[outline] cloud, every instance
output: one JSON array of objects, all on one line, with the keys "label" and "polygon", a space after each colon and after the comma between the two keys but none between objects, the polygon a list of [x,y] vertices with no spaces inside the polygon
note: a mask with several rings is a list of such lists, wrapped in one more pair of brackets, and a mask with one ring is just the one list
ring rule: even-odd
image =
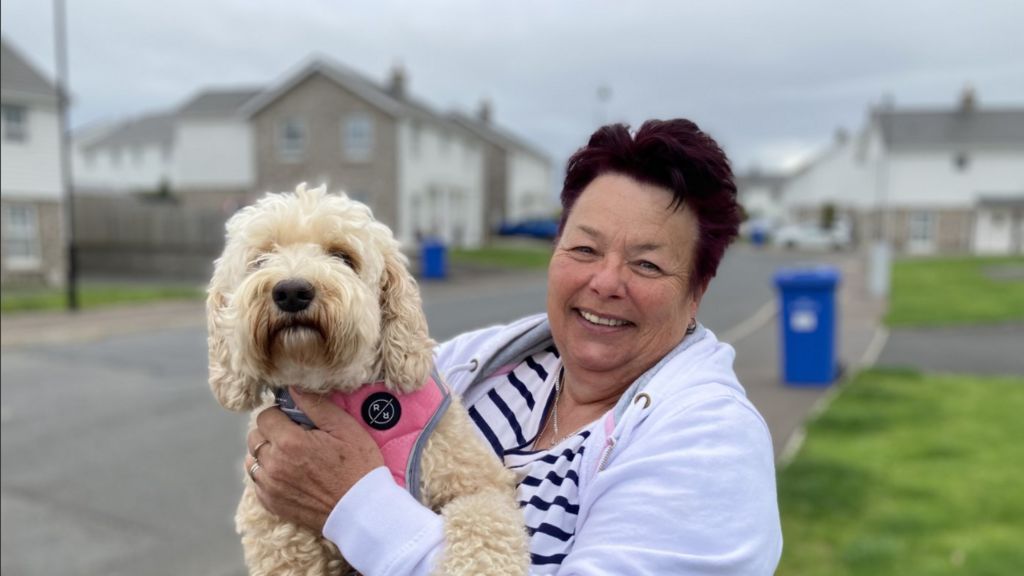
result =
[{"label": "cloud", "polygon": [[[68,2],[71,80],[76,102],[72,118],[75,125],[172,106],[207,85],[269,85],[313,53],[324,53],[381,81],[399,61],[406,68],[412,93],[441,109],[474,109],[483,96],[492,100],[497,120],[563,161],[603,120],[622,120],[637,124],[650,117],[689,116],[720,140],[739,167],[756,163],[766,168],[787,161],[782,143],[826,143],[837,126],[856,128],[863,120],[868,106],[890,92],[899,104],[951,104],[966,81],[975,85],[981,101],[1024,104],[1024,76],[1018,73],[1024,54],[1017,29],[1024,16],[1024,4],[1013,1],[892,2],[873,0],[839,6],[807,0],[739,1],[726,3],[566,1],[481,2],[468,0],[434,2],[293,0],[274,2],[180,0],[174,3],[79,0]],[[4,35],[45,68],[52,71],[51,3],[32,0],[2,0]],[[611,86],[612,97],[603,103],[596,92],[600,85]]]}]

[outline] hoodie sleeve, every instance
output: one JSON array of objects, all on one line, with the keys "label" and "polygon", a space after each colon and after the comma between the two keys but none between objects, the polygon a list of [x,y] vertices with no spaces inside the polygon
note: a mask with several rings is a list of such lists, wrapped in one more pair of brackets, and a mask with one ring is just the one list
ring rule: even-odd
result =
[{"label": "hoodie sleeve", "polygon": [[430,574],[444,547],[443,518],[420,504],[404,489],[397,485],[386,467],[379,467],[368,474],[353,486],[335,507],[324,526],[323,535],[338,546],[346,560],[360,573],[369,576],[409,576]]},{"label": "hoodie sleeve", "polygon": [[605,468],[596,472],[585,495],[581,494],[581,515],[573,549],[557,574],[672,574],[690,576],[731,574],[772,575],[781,555],[782,537],[777,502],[772,444],[765,423],[746,401],[724,392],[669,413],[652,412],[622,445],[615,446]]}]

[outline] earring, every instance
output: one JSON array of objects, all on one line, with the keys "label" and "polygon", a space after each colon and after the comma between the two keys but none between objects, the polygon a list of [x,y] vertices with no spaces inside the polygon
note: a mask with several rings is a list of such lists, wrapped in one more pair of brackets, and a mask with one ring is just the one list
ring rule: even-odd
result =
[{"label": "earring", "polygon": [[686,335],[690,335],[694,333],[696,331],[697,323],[696,319],[694,316],[687,327],[686,331]]}]

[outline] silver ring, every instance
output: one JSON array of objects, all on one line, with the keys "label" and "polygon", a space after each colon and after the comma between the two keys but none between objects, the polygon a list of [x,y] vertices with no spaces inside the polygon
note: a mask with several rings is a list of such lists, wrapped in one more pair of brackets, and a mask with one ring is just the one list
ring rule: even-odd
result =
[{"label": "silver ring", "polygon": [[254,459],[258,459],[258,453],[259,449],[263,447],[264,445],[269,444],[269,440],[265,439],[257,444],[253,450],[252,450],[251,454]]},{"label": "silver ring", "polygon": [[253,465],[248,469],[248,473],[251,479],[255,482],[255,472],[261,467],[259,462],[258,461],[254,461]]}]

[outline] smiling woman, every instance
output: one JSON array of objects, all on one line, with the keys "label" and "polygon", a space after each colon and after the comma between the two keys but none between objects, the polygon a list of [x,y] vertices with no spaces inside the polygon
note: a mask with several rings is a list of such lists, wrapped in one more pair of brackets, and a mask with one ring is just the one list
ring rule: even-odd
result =
[{"label": "smiling woman", "polygon": [[[476,432],[517,480],[517,495],[526,523],[533,574],[773,574],[782,549],[771,440],[765,423],[748,400],[733,371],[734,351],[697,322],[700,304],[728,244],[736,237],[739,221],[735,187],[728,161],[718,145],[689,120],[649,121],[633,134],[623,124],[603,127],[569,161],[562,195],[563,215],[550,264],[546,314],[465,334],[437,347],[434,358],[438,370],[466,406]],[[412,501],[394,501],[386,474],[375,470],[345,489],[336,505],[307,482],[285,500],[265,503],[272,510],[299,502],[329,520],[313,527],[337,544],[349,562],[363,573],[429,573],[445,543],[438,516]],[[366,463],[359,450],[374,452],[348,437],[343,447],[329,453],[295,454],[290,463],[312,478],[341,461],[358,470]],[[374,518],[358,528],[330,518]],[[387,527],[398,526],[411,537],[397,543]],[[262,444],[262,430],[250,434],[250,447]]]}]

